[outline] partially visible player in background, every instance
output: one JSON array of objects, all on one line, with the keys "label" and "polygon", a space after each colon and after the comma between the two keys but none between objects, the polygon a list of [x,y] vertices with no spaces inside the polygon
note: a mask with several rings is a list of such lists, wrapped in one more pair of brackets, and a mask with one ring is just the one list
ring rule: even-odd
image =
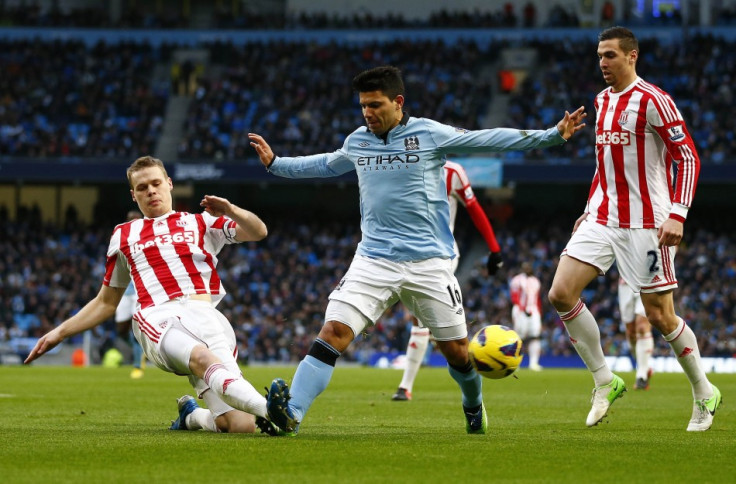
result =
[{"label": "partially visible player in background", "polygon": [[527,261],[522,263],[521,268],[522,272],[512,278],[509,285],[512,304],[512,316],[513,328],[522,340],[526,347],[526,351],[529,356],[529,369],[533,371],[539,371],[543,369],[539,362],[541,351],[541,345],[540,340],[542,327],[541,320],[541,282],[533,273],[533,265]]},{"label": "partially visible player in background", "polygon": [[653,371],[650,364],[650,359],[653,351],[654,345],[651,329],[651,325],[646,317],[646,313],[641,298],[640,294],[634,292],[623,278],[619,278],[618,292],[619,308],[622,321],[625,326],[625,333],[632,353],[635,357],[636,365],[636,375],[635,390],[647,390],[649,386],[649,381]]},{"label": "partially visible player in background", "polygon": [[[489,253],[486,265],[490,276],[495,275],[503,264],[499,246],[492,227],[473,191],[468,177],[463,167],[459,164],[448,160],[444,166],[448,200],[450,207],[450,228],[454,233],[458,204],[465,207],[476,228],[482,235],[489,249]],[[412,318],[413,325],[406,352],[406,361],[402,379],[396,392],[391,399],[395,401],[404,401],[411,400],[414,381],[423,361],[430,339],[430,330],[419,323],[416,318]],[[459,264],[460,253],[456,240],[454,246],[456,256],[452,261],[452,272],[456,271]]]},{"label": "partially visible player in background", "polygon": [[[137,295],[132,280],[126,289],[120,302],[115,311],[115,319],[118,337],[129,342],[133,354],[132,359],[133,369],[131,372],[130,377],[134,379],[139,379],[144,376],[145,360],[142,347],[135,338],[135,336],[132,331],[132,318],[135,313],[137,304]],[[143,218],[140,212],[133,210],[127,213],[125,222]]]}]

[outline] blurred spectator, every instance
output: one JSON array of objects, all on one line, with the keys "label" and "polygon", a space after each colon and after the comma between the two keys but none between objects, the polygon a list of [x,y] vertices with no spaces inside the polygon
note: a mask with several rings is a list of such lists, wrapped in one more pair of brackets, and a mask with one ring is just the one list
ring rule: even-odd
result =
[{"label": "blurred spectator", "polygon": [[600,27],[605,28],[609,27],[614,25],[615,14],[614,13],[614,5],[610,0],[606,0],[602,6],[601,11],[601,16]]},{"label": "blurred spectator", "polygon": [[536,8],[533,2],[528,2],[525,6],[523,11],[524,19],[523,26],[526,28],[532,28],[536,26],[537,19],[536,18],[537,13]]}]

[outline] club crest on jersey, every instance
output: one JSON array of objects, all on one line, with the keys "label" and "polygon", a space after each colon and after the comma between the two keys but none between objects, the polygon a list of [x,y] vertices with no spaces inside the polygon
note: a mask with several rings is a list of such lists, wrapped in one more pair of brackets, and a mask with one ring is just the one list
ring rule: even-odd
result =
[{"label": "club crest on jersey", "polygon": [[684,133],[681,126],[672,126],[667,129],[669,136],[670,141],[676,142],[680,141],[686,137]]},{"label": "club crest on jersey", "polygon": [[627,111],[622,111],[619,118],[618,123],[619,125],[623,126],[627,123],[629,115],[629,112]]},{"label": "club crest on jersey", "polygon": [[188,224],[186,220],[180,219],[179,218],[176,222],[176,225],[179,227],[187,227]]},{"label": "club crest on jersey", "polygon": [[418,137],[414,136],[411,136],[404,139],[404,142],[406,150],[418,150],[419,148],[419,141]]}]

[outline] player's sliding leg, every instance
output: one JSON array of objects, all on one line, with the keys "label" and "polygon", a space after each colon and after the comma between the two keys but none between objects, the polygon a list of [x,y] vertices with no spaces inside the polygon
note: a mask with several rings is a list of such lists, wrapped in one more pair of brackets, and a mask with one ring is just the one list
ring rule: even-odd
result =
[{"label": "player's sliding leg", "polygon": [[[219,358],[208,348],[184,330],[174,326],[166,332],[161,342],[161,352],[175,369],[181,374],[187,371],[204,381],[206,385],[228,404],[232,407],[257,416],[267,417],[266,400],[248,381],[244,379],[237,364],[230,354],[223,357],[228,361],[223,361]],[[189,362],[186,367],[184,361]]]},{"label": "player's sliding leg", "polygon": [[391,399],[396,401],[411,400],[414,381],[421,366],[429,343],[430,333],[429,329],[419,326],[412,326],[411,335],[408,344],[406,354],[405,367],[401,381],[397,390]]},{"label": "player's sliding leg", "polygon": [[196,402],[195,398],[189,395],[185,395],[176,400],[179,414],[176,420],[172,422],[170,430],[197,430],[202,429],[214,432],[218,432],[213,415],[209,410],[201,408]]},{"label": "player's sliding leg", "polygon": [[600,340],[600,331],[594,317],[582,301],[578,300],[577,304],[570,311],[558,313],[568,332],[571,342],[593,376],[595,387],[593,391],[592,407],[586,420],[586,426],[594,426],[601,422],[607,414],[611,404],[625,392],[626,388],[622,379],[612,373],[606,362]]}]

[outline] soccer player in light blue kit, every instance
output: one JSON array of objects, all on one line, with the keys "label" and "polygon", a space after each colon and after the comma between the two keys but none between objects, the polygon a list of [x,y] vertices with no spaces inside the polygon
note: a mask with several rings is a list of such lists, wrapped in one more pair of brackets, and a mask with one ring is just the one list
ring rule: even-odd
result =
[{"label": "soccer player in light blue kit", "polygon": [[481,379],[469,362],[467,330],[459,284],[453,273],[451,261],[455,256],[453,236],[449,224],[449,209],[443,169],[447,154],[524,150],[560,145],[583,127],[584,107],[568,114],[556,126],[546,130],[493,129],[470,131],[442,124],[429,119],[411,117],[403,111],[404,87],[400,71],[392,66],[382,66],[365,71],[352,79],[367,127],[360,127],[347,137],[342,148],[334,152],[298,157],[277,157],[262,136],[249,132],[250,140],[264,166],[275,175],[292,178],[334,177],[355,169],[359,182],[362,238],[348,272],[330,295],[323,326],[307,355],[300,363],[292,381],[291,392],[282,378],[273,381],[268,394],[268,415],[286,433],[295,433],[313,401],[328,386],[337,359],[361,331],[374,324],[385,310],[400,300],[430,330],[449,365],[449,373],[461,388],[467,433],[482,434],[487,431],[487,415],[483,404]]}]

